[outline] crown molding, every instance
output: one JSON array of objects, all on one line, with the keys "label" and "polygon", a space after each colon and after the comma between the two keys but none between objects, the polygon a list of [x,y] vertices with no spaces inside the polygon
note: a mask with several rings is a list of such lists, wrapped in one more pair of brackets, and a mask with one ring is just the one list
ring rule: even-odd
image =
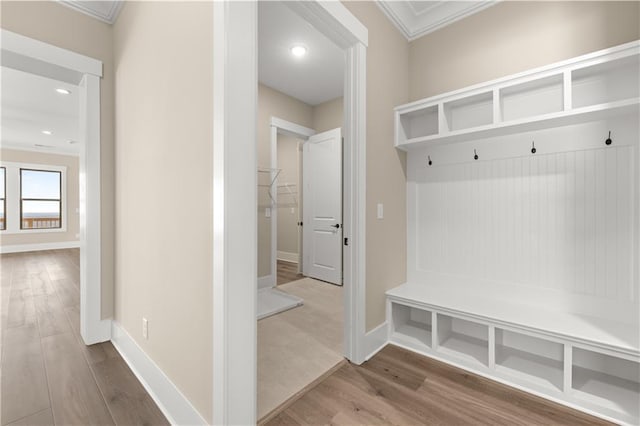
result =
[{"label": "crown molding", "polygon": [[405,37],[408,41],[412,41],[455,22],[485,9],[496,4],[500,0],[482,0],[471,2],[445,1],[440,1],[421,11],[417,11],[410,1],[377,0],[376,4]]},{"label": "crown molding", "polygon": [[[115,23],[124,4],[124,0],[96,1],[61,0],[55,0],[59,3],[72,9],[111,25]],[[103,5],[108,3],[108,10],[97,6],[99,5]]]}]

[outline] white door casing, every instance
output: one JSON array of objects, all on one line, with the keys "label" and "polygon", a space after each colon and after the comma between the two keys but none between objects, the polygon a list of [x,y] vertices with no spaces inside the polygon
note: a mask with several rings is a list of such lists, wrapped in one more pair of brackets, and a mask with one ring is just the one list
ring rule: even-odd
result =
[{"label": "white door casing", "polygon": [[311,136],[303,145],[303,234],[303,260],[304,275],[339,285],[342,284],[342,148],[341,128],[339,128]]}]

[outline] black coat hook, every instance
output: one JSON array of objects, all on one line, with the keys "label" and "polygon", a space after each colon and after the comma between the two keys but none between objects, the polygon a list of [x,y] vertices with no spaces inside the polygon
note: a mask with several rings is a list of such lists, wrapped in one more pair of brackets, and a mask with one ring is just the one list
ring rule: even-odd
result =
[{"label": "black coat hook", "polygon": [[531,153],[534,154],[538,151],[536,149],[535,147],[535,143],[533,140],[532,144]]},{"label": "black coat hook", "polygon": [[474,149],[474,160],[478,160],[479,158],[479,156],[477,154],[476,149]]},{"label": "black coat hook", "polygon": [[430,166],[432,165],[432,161],[429,155],[428,158],[428,165]]},{"label": "black coat hook", "polygon": [[611,135],[611,131],[609,131],[609,133],[608,137],[605,142],[606,145],[611,145],[612,143]]}]

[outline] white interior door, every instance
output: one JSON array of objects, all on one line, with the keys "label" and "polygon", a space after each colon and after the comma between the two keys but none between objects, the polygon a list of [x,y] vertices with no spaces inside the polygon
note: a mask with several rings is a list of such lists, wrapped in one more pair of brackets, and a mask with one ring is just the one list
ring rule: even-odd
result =
[{"label": "white interior door", "polygon": [[303,145],[303,270],[304,275],[339,285],[342,283],[342,148],[341,129],[339,128],[311,136]]}]

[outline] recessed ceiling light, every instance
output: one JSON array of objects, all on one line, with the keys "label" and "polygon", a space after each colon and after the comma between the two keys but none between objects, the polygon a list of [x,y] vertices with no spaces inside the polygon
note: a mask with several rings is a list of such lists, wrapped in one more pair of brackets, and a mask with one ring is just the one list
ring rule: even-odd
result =
[{"label": "recessed ceiling light", "polygon": [[52,135],[52,131],[48,130],[42,130],[41,133],[47,135]]},{"label": "recessed ceiling light", "polygon": [[307,52],[307,47],[299,44],[295,45],[290,48],[291,54],[296,57],[303,57]]},{"label": "recessed ceiling light", "polygon": [[66,141],[70,144],[77,144],[78,142],[79,141],[70,140]]},{"label": "recessed ceiling light", "polygon": [[57,87],[56,92],[62,94],[67,95],[71,94],[71,91],[67,89],[62,88],[58,88]]}]

